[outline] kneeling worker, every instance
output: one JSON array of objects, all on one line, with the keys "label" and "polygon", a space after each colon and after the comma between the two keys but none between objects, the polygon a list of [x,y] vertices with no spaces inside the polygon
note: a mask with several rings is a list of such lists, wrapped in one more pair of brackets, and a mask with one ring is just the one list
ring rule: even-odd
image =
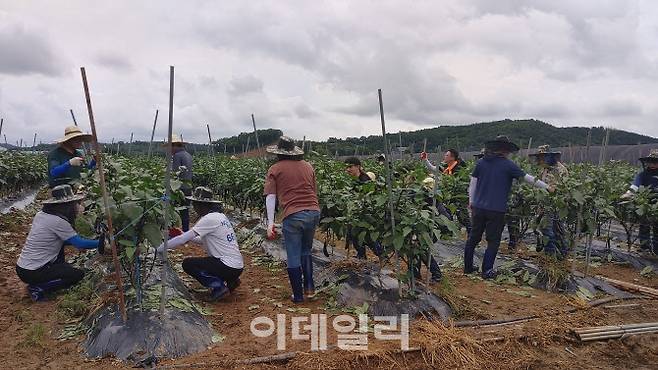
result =
[{"label": "kneeling worker", "polygon": [[[240,283],[239,277],[243,271],[244,265],[233,227],[223,211],[220,201],[214,199],[211,190],[205,187],[197,187],[191,197],[186,198],[192,202],[193,208],[200,218],[190,230],[169,240],[166,249],[172,249],[191,241],[201,245],[207,251],[208,257],[189,257],[184,259],[182,263],[183,270],[197,280],[204,286],[210,289],[211,300],[219,300],[237,288]],[[159,254],[164,253],[164,243],[156,249]]]},{"label": "kneeling worker", "polygon": [[84,277],[84,271],[76,268],[65,262],[64,253],[64,245],[71,245],[79,249],[98,249],[102,254],[105,241],[105,237],[102,233],[98,240],[91,240],[80,237],[73,227],[77,215],[82,212],[83,207],[80,202],[84,197],[74,194],[70,185],[60,185],[52,188],[52,198],[44,201],[42,210],[35,215],[27,239],[16,264],[16,271],[19,278],[28,285],[28,290],[32,299],[36,301],[42,300],[46,294],[74,285]]}]

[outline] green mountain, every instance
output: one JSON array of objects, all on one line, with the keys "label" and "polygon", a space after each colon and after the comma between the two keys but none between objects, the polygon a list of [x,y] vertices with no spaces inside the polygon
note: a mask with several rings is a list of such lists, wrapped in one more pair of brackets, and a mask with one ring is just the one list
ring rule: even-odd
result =
[{"label": "green mountain", "polygon": [[[435,150],[439,145],[444,149],[454,148],[460,151],[476,151],[483,147],[485,142],[499,135],[506,135],[521,147],[527,147],[531,138],[533,147],[544,144],[549,144],[554,147],[573,145],[586,145],[589,131],[591,130],[590,142],[592,146],[601,145],[605,137],[605,129],[601,127],[556,127],[544,122],[532,119],[528,120],[511,120],[506,120],[458,126],[442,126],[414,131],[387,134],[388,139],[393,147],[401,146],[417,152],[422,150],[426,138],[428,150]],[[337,150],[339,155],[362,154],[371,154],[384,151],[381,134],[365,137],[349,137],[344,139],[330,138],[325,142],[315,142],[311,143],[313,150],[334,154]],[[658,143],[658,138],[651,137],[621,130],[610,130],[608,145],[630,145],[652,143]]]}]

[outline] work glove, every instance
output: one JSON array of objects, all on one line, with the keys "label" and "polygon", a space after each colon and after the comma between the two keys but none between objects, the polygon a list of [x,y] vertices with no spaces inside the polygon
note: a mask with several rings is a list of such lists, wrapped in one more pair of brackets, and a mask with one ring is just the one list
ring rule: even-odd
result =
[{"label": "work glove", "polygon": [[427,160],[428,158],[428,154],[424,151],[420,153],[420,159],[423,160]]},{"label": "work glove", "polygon": [[173,227],[168,230],[169,238],[170,239],[180,235],[184,233],[183,232],[180,228]]},{"label": "work glove", "polygon": [[273,240],[277,238],[277,233],[274,224],[270,224],[272,225],[268,225],[267,230],[267,237],[269,240]]},{"label": "work glove", "polygon": [[82,165],[84,161],[83,158],[79,157],[74,157],[69,160],[69,164],[72,166],[78,167]]}]

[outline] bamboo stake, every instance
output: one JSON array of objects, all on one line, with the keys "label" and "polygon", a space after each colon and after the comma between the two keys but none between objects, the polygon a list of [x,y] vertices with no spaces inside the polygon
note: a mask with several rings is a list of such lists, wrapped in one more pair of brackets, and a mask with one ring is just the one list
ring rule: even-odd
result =
[{"label": "bamboo stake", "polygon": [[[70,109],[70,112],[73,122],[76,127],[79,127],[73,111],[74,110]],[[85,155],[87,155],[88,151],[86,144],[86,143],[83,142],[82,144]]]},{"label": "bamboo stake", "polygon": [[119,307],[123,322],[127,322],[127,317],[122,279],[121,274],[121,267],[119,263],[117,252],[116,242],[114,238],[114,233],[111,213],[110,211],[109,198],[105,179],[103,163],[100,146],[98,142],[98,138],[94,118],[90,95],[85,68],[81,67],[81,73],[90,124],[92,131],[92,139],[97,158],[97,164],[105,212],[108,224],[108,235],[110,239],[113,263],[115,271],[115,279],[119,293]]},{"label": "bamboo stake", "polygon": [[623,281],[609,278],[603,276],[597,275],[596,278],[607,282],[613,285],[633,291],[644,293],[650,295],[654,297],[658,297],[658,289],[655,289],[644,286],[639,285]]},{"label": "bamboo stake", "polygon": [[170,82],[169,101],[168,124],[168,142],[167,149],[168,151],[166,155],[167,159],[165,179],[165,206],[164,219],[165,227],[163,230],[164,250],[162,254],[163,264],[161,281],[162,283],[161,291],[160,312],[161,318],[164,319],[164,311],[167,299],[166,296],[166,280],[168,261],[167,257],[168,239],[169,218],[171,187],[170,183],[172,168],[172,155],[173,149],[172,145],[173,111],[174,83],[174,66],[170,66]]},{"label": "bamboo stake", "polygon": [[[433,222],[436,222],[436,215],[437,211],[436,206],[437,201],[436,200],[436,195],[437,187],[439,179],[439,173],[438,169],[440,169],[438,163],[434,171],[434,181],[432,191],[432,216]],[[430,270],[432,255],[432,249],[433,244],[428,247],[427,264],[427,270],[428,268],[426,279],[426,283],[429,287],[430,282],[431,268]],[[433,234],[431,237],[433,238]]]},{"label": "bamboo stake", "polygon": [[211,156],[212,156],[213,151],[213,147],[211,135],[210,131],[209,124],[206,124],[207,128],[208,135],[209,141],[208,155]]},{"label": "bamboo stake", "polygon": [[133,138],[134,133],[132,131],[131,133],[129,145],[128,152],[127,154],[130,156],[132,151],[133,143]]},{"label": "bamboo stake", "polygon": [[155,117],[154,119],[151,137],[150,140],[148,150],[148,157],[150,160],[152,148],[152,144],[154,139],[154,135],[156,127],[158,116],[158,112],[160,112],[156,109]]},{"label": "bamboo stake", "polygon": [[467,327],[486,326],[499,325],[504,324],[508,324],[525,321],[538,318],[535,314],[531,316],[519,317],[515,318],[505,319],[481,320],[471,321],[464,321],[456,322],[452,325],[455,327]]},{"label": "bamboo stake", "polygon": [[256,139],[257,148],[260,152],[260,146],[258,134],[256,127],[255,119],[254,114],[251,115],[252,121],[252,122]]},{"label": "bamboo stake", "polygon": [[33,140],[33,144],[32,147],[35,148],[36,144],[37,133],[35,132]]},{"label": "bamboo stake", "polygon": [[246,154],[249,151],[250,137],[251,136],[247,136],[247,141],[245,147],[244,153],[242,154]]},{"label": "bamboo stake", "polygon": [[[386,180],[389,197],[389,210],[391,219],[392,233],[394,236],[396,227],[395,226],[394,209],[392,189],[392,182],[391,173],[392,167],[390,158],[391,154],[389,150],[388,139],[387,141],[386,133],[384,113],[382,93],[382,89],[378,89],[379,106],[380,110],[380,116],[383,138],[384,143],[386,174]],[[399,275],[401,267],[399,251],[395,249],[396,257],[396,276],[398,283],[398,294],[401,299],[402,293],[401,280]]]},{"label": "bamboo stake", "polygon": [[[4,119],[5,118],[0,118],[0,135],[2,134]],[[6,142],[6,135],[5,137],[5,144]]]},{"label": "bamboo stake", "polygon": [[526,156],[530,154],[530,151],[532,147],[532,143],[533,139],[531,136],[529,139],[528,146],[526,154]]}]

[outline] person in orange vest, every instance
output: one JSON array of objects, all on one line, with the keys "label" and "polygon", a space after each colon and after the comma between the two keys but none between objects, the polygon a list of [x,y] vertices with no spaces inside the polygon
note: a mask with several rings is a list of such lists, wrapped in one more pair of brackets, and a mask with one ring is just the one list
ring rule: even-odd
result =
[{"label": "person in orange vest", "polygon": [[[456,149],[450,148],[444,153],[443,162],[438,169],[443,175],[452,176],[465,167],[465,163],[460,157],[459,153]],[[470,216],[465,204],[457,209],[456,216],[458,222],[466,228],[467,234],[470,233],[471,227]],[[424,162],[426,167],[434,174],[437,172],[437,167],[431,164],[428,158],[428,154],[423,151],[420,155],[420,159]],[[449,219],[453,219],[452,214]],[[440,207],[446,208],[441,205]]]},{"label": "person in orange vest", "polygon": [[[445,175],[452,175],[464,167],[464,161],[460,158],[459,153],[457,150],[451,148],[444,153],[442,165],[439,168],[441,172]],[[427,168],[433,173],[437,171],[437,167],[431,164],[428,158],[428,154],[425,152],[420,153],[420,159],[424,162]]]}]

